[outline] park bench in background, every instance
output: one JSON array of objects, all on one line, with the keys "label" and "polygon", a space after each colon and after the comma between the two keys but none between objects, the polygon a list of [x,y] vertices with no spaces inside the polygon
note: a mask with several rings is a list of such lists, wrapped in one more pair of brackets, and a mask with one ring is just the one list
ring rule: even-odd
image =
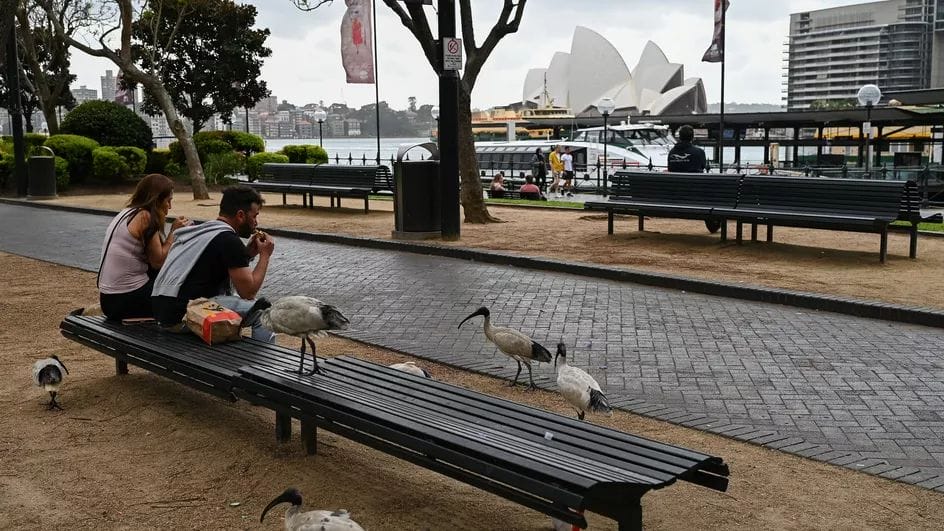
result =
[{"label": "park bench in background", "polygon": [[724,219],[734,219],[737,223],[737,242],[741,243],[743,223],[752,224],[752,239],[756,240],[756,224],[767,225],[767,242],[773,241],[773,226],[783,226],[872,233],[880,234],[880,261],[885,262],[887,254],[887,236],[890,224],[900,218],[912,223],[910,230],[910,257],[915,258],[917,247],[917,224],[920,219],[919,200],[915,183],[907,181],[889,181],[772,176],[746,176],[743,180],[736,208],[716,208],[714,213]]},{"label": "park bench in background", "polygon": [[285,372],[298,366],[297,351],[248,339],[209,347],[195,336],[162,333],[153,324],[125,325],[107,322],[103,318],[70,315],[59,325],[64,336],[115,358],[117,373],[126,373],[128,364],[136,365],[202,391],[231,400],[243,399],[276,412],[276,436],[280,442],[291,438],[291,418],[300,418],[303,440],[310,455],[316,451],[316,429],[320,427],[567,522],[585,527],[584,509],[618,520],[620,529],[642,529],[641,497],[647,492],[681,480],[723,492],[727,488],[729,467],[719,458],[643,438],[348,357],[320,359],[325,376],[301,376]]},{"label": "park bench in background", "polygon": [[495,191],[490,189],[486,189],[486,192],[489,198],[504,199],[518,199],[537,200],[541,200],[541,197],[539,193],[522,193],[518,190]]},{"label": "park bench in background", "polygon": [[613,235],[614,213],[638,215],[638,230],[644,230],[645,216],[704,220],[711,233],[721,229],[721,239],[725,240],[727,236],[726,226],[712,210],[719,207],[733,208],[737,204],[738,186],[742,176],[730,174],[677,173],[620,170],[610,177],[610,200],[585,203],[585,209],[606,211],[608,215],[608,233]]},{"label": "park bench in background", "polygon": [[331,201],[331,206],[340,208],[342,197],[363,198],[365,211],[369,213],[369,195],[384,191],[392,191],[393,187],[391,175],[388,166],[361,166],[313,164],[267,163],[263,165],[261,179],[248,184],[260,192],[281,193],[285,205],[287,193],[298,193],[302,195],[304,207],[313,206],[312,196],[328,196]]}]

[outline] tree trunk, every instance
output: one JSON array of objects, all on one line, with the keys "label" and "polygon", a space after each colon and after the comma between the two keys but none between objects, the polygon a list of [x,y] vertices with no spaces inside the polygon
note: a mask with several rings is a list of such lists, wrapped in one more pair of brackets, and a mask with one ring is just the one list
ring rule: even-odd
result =
[{"label": "tree trunk", "polygon": [[458,133],[459,165],[461,176],[461,187],[460,200],[465,216],[465,223],[484,223],[502,221],[490,215],[485,204],[475,151],[471,125],[471,93],[464,87],[464,83],[460,83],[458,90]]},{"label": "tree trunk", "polygon": [[171,130],[178,141],[184,153],[190,177],[194,199],[209,199],[208,191],[203,170],[195,144],[192,137],[187,131],[174,106],[173,101],[161,82],[156,77],[146,74],[139,76],[130,75],[126,69],[122,71],[134,81],[141,82],[155,99],[162,110],[170,126]]},{"label": "tree trunk", "polygon": [[48,134],[51,136],[59,133],[59,126],[55,107],[50,108],[48,103],[44,102],[42,109],[43,115],[47,125]]}]

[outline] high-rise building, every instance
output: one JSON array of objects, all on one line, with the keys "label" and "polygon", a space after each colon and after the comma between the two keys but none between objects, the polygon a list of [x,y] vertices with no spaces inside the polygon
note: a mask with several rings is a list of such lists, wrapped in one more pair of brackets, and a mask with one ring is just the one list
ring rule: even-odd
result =
[{"label": "high-rise building", "polygon": [[72,88],[71,92],[77,103],[77,104],[81,104],[87,101],[94,100],[98,100],[98,91],[94,89],[88,89],[85,85],[81,85],[78,89]]},{"label": "high-rise building", "polygon": [[785,98],[788,110],[806,109],[829,100],[854,101],[858,88],[866,84],[876,84],[883,92],[926,88],[943,84],[933,76],[944,77],[944,45],[944,0],[887,0],[792,14],[790,18],[790,31],[786,54]]},{"label": "high-rise building", "polygon": [[108,101],[114,101],[116,95],[117,79],[113,74],[113,70],[105,70],[105,76],[100,76],[101,84],[101,91],[102,99]]}]

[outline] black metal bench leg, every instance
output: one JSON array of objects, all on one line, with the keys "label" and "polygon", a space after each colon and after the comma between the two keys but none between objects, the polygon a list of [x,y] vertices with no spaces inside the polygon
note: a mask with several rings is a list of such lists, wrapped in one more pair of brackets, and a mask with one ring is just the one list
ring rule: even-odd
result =
[{"label": "black metal bench leg", "polygon": [[614,213],[611,209],[611,211],[608,211],[608,234],[612,235],[614,232]]},{"label": "black metal bench leg", "polygon": [[640,231],[644,231],[644,226],[645,218],[644,214],[640,213],[638,216],[638,230]]},{"label": "black metal bench leg", "polygon": [[618,519],[618,531],[642,531],[643,527],[642,522],[642,508],[639,500],[628,502],[626,507],[623,508],[623,513]]},{"label": "black metal bench leg", "polygon": [[365,213],[369,213],[369,201],[368,197],[365,197],[364,199],[364,203]]},{"label": "black metal bench leg", "polygon": [[287,442],[290,440],[292,431],[292,420],[291,416],[282,413],[276,412],[276,423],[275,428],[276,436],[276,440],[281,443]]},{"label": "black metal bench leg", "polygon": [[303,193],[302,195],[303,199],[303,207],[307,208],[308,206],[308,195],[307,193]]},{"label": "black metal bench leg", "polygon": [[301,419],[301,436],[304,443],[307,455],[316,455],[317,441],[316,437],[317,433],[317,428],[315,422],[312,420]]},{"label": "black metal bench leg", "polygon": [[758,227],[756,222],[752,222],[751,225],[751,241],[756,242],[757,240]]},{"label": "black metal bench leg", "polygon": [[738,244],[742,244],[743,230],[743,222],[739,220],[736,223],[736,240]]},{"label": "black metal bench leg", "polygon": [[915,260],[917,251],[918,229],[918,224],[913,222],[910,233],[910,238],[909,257]]},{"label": "black metal bench leg", "polygon": [[766,241],[769,243],[773,241],[773,226],[770,222],[767,225],[767,232]]},{"label": "black metal bench leg", "polygon": [[115,363],[116,375],[124,375],[128,374],[128,365],[126,361],[116,358]]},{"label": "black metal bench leg", "polygon": [[726,241],[727,239],[727,222],[726,218],[721,220],[721,225],[720,230],[721,228],[720,237],[721,241]]},{"label": "black metal bench leg", "polygon": [[282,193],[282,197],[283,205],[284,207],[287,203],[286,193]]},{"label": "black metal bench leg", "polygon": [[887,227],[881,231],[880,256],[880,262],[885,264],[887,255],[887,244],[888,240],[887,235],[888,237]]}]

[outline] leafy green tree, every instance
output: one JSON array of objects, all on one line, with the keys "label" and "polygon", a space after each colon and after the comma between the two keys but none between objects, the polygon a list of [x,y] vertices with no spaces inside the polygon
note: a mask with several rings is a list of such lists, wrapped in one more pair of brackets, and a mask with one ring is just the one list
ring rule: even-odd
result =
[{"label": "leafy green tree", "polygon": [[810,105],[810,110],[845,110],[854,109],[856,106],[856,100],[853,98],[843,98],[839,99],[820,99],[813,101]]},{"label": "leafy green tree", "polygon": [[[458,128],[459,162],[461,177],[461,203],[464,210],[466,222],[483,223],[495,220],[485,206],[477,165],[471,128],[471,95],[478,77],[487,59],[502,39],[518,30],[528,0],[502,0],[497,20],[481,43],[477,40],[473,24],[472,0],[454,0],[458,6],[461,32],[465,55],[465,63],[458,89]],[[423,5],[415,2],[405,3],[401,0],[381,0],[384,4],[398,16],[402,24],[415,37],[433,70],[438,74],[442,71],[442,55],[438,47],[438,40],[433,33]],[[296,7],[310,12],[325,4],[330,4],[332,0],[291,0]],[[491,4],[500,4],[495,0]]]},{"label": "leafy green tree", "polygon": [[109,101],[94,100],[83,103],[65,117],[61,128],[63,133],[83,136],[95,140],[102,146],[133,146],[143,149],[150,149],[152,145],[152,131],[146,122],[131,110],[117,103]]},{"label": "leafy green tree", "polygon": [[[154,6],[143,12],[133,25],[133,37],[132,54],[141,69],[155,71],[160,77],[178,112],[190,120],[195,134],[216,113],[229,122],[236,107],[251,106],[270,94],[265,82],[259,79],[264,58],[271,56],[271,50],[264,45],[270,33],[269,29],[254,29],[257,10],[253,5],[241,5],[229,0],[204,0],[197,2],[162,2],[159,11]],[[161,109],[152,94],[145,92],[143,107],[148,113],[156,113]],[[166,53],[159,57],[146,52],[153,42],[167,42]]]},{"label": "leafy green tree", "polygon": [[[36,0],[26,0],[19,3],[15,14],[18,31],[17,35],[22,67],[26,73],[28,88],[38,102],[38,108],[42,110],[50,134],[57,134],[59,126],[57,108],[61,106],[71,109],[77,104],[68,87],[77,77],[70,72],[70,47],[65,41],[56,37],[55,32],[45,19],[45,13]],[[80,0],[59,0],[55,6],[56,15],[68,33],[72,34],[82,25],[87,18],[88,3]]]}]

